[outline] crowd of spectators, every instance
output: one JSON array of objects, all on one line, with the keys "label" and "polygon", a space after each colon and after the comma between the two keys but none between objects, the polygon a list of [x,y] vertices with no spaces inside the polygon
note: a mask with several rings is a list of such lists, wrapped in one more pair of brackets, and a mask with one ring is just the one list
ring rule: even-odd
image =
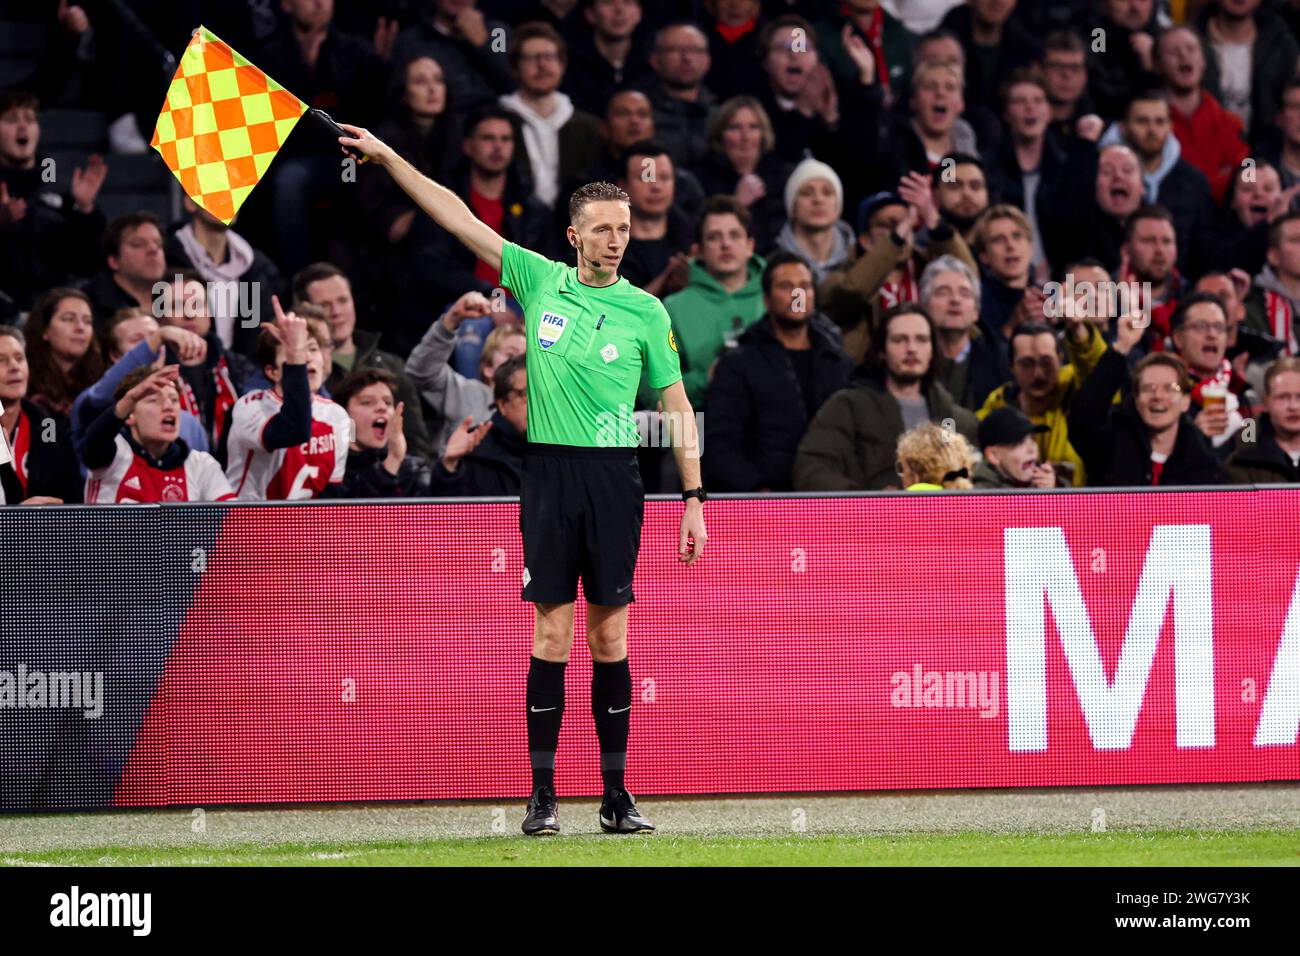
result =
[{"label": "crowd of spectators", "polygon": [[[522,314],[499,275],[426,217],[381,169],[350,164],[322,131],[300,123],[231,226],[184,198],[173,222],[145,209],[106,218],[99,199],[121,155],[144,153],[169,79],[158,51],[179,50],[202,21],[310,105],[373,130],[505,238],[572,265],[564,235],[569,192],[588,180],[614,181],[631,196],[631,234],[620,274],[662,300],[673,324],[688,395],[702,418],[703,475],[710,492],[1201,485],[1300,481],[1300,2],[1286,0],[449,0],[110,3],[50,4],[47,46],[35,70],[0,91],[0,423],[15,460],[0,466],[0,503],[517,495],[527,438],[527,375]],[[111,121],[108,153],[55,164],[41,148],[44,110],[100,110]],[[675,488],[671,456],[650,441],[641,454],[649,492]],[[643,387],[638,410],[646,435],[658,435],[654,394]]]}]

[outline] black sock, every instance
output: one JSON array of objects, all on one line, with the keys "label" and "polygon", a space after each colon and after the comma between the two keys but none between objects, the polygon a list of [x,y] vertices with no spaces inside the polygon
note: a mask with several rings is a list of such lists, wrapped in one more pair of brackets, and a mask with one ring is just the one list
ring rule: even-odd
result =
[{"label": "black sock", "polygon": [[605,790],[623,788],[628,738],[632,689],[628,659],[615,662],[593,662],[592,695],[592,707],[599,742],[602,778]]},{"label": "black sock", "polygon": [[565,663],[546,661],[533,656],[530,660],[527,682],[526,700],[528,736],[534,790],[541,786],[554,787],[555,758],[564,706],[564,681]]}]

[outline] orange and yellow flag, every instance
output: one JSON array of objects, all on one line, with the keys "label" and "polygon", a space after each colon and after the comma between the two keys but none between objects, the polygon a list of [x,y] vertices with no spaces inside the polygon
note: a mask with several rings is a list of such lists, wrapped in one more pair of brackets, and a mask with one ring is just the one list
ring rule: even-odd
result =
[{"label": "orange and yellow flag", "polygon": [[195,203],[226,224],[230,223],[308,107],[206,28],[199,26],[186,48],[170,85],[151,142],[188,195]]}]

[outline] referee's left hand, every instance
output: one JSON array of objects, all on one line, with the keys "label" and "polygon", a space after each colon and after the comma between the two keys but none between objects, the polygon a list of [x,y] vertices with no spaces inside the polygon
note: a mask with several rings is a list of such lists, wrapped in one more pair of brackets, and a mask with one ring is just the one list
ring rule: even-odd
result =
[{"label": "referee's left hand", "polygon": [[687,503],[681,520],[679,542],[679,560],[690,566],[703,556],[708,538],[703,517],[702,503],[695,499],[691,499]]}]

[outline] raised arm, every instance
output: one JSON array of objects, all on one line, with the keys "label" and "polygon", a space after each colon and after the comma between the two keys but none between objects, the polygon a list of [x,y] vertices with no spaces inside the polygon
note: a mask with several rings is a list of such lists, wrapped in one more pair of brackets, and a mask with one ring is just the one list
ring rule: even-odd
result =
[{"label": "raised arm", "polygon": [[340,144],[360,150],[370,160],[387,169],[393,179],[435,222],[454,236],[480,259],[498,271],[501,267],[503,238],[474,216],[466,204],[452,191],[427,177],[366,129],[346,124],[338,124],[354,136],[339,138]]}]

